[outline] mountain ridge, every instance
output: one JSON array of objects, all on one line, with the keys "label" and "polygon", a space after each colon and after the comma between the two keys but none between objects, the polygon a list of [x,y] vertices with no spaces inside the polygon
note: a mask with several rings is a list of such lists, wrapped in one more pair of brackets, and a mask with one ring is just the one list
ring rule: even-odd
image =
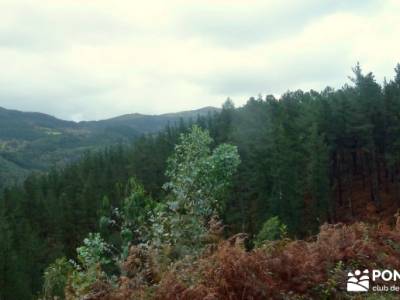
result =
[{"label": "mountain ridge", "polygon": [[[7,185],[20,182],[30,171],[45,171],[54,166],[62,166],[71,161],[78,159],[84,152],[103,148],[118,143],[128,143],[143,134],[152,134],[161,130],[169,124],[173,125],[181,119],[188,120],[212,113],[217,113],[220,109],[208,106],[200,109],[155,115],[148,115],[136,113],[122,115],[107,119],[94,121],[83,121],[77,122],[60,119],[48,114],[37,112],[27,112],[0,107],[0,190]],[[11,178],[6,180],[3,178]]]},{"label": "mountain ridge", "polygon": [[96,120],[88,120],[76,121],[63,119],[50,114],[37,111],[26,111],[15,109],[11,109],[0,106],[0,117],[4,112],[11,113],[15,113],[28,115],[33,115],[47,117],[61,121],[70,123],[81,124],[92,122],[100,122],[112,120],[122,118],[134,116],[145,117],[158,117],[189,114],[198,113],[202,113],[200,114],[211,112],[217,112],[221,110],[220,108],[212,106],[205,106],[197,109],[189,110],[185,110],[174,112],[170,112],[158,114],[147,114],[135,112],[136,113],[130,113],[119,115],[113,117]]}]

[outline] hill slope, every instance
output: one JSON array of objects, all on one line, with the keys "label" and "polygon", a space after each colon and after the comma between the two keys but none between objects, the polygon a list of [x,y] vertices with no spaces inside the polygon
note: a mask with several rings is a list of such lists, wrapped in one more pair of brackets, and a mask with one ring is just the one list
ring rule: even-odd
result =
[{"label": "hill slope", "polygon": [[53,166],[61,166],[68,162],[79,158],[84,152],[113,144],[130,142],[142,134],[157,132],[168,124],[175,125],[181,118],[187,120],[191,118],[195,119],[199,115],[217,112],[218,108],[210,107],[201,108],[197,110],[157,115],[129,114],[105,120],[76,122],[61,120],[49,115],[35,112],[23,112],[15,110],[10,110],[0,107],[0,189],[9,184],[18,181],[31,171],[43,171]]}]

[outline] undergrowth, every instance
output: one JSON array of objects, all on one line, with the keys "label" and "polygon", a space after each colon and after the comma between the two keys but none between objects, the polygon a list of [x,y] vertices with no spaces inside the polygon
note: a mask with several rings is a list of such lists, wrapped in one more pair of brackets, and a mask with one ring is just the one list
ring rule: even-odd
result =
[{"label": "undergrowth", "polygon": [[[123,265],[124,275],[119,278],[118,286],[114,288],[109,287],[106,293],[102,293],[100,298],[94,293],[85,299],[154,299],[165,300],[185,299],[189,300],[204,299],[210,300],[227,299],[360,299],[344,292],[347,278],[347,272],[356,268],[387,268],[400,269],[400,231],[387,225],[368,225],[361,222],[351,225],[338,224],[322,226],[319,234],[310,241],[284,239],[276,241],[268,241],[259,247],[248,252],[243,245],[245,235],[237,235],[228,240],[209,245],[201,256],[195,257],[188,256],[174,262],[162,260],[163,253],[154,253],[151,249],[131,247],[129,256]],[[367,299],[383,299],[382,295],[369,293]],[[396,295],[385,294],[386,300]]]}]

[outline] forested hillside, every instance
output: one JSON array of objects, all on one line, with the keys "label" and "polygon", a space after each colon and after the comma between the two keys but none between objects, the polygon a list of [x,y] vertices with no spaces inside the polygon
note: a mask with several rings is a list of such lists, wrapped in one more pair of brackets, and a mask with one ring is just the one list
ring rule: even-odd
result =
[{"label": "forested hillside", "polygon": [[134,114],[98,121],[83,121],[78,123],[70,121],[64,121],[48,115],[40,113],[22,112],[14,110],[8,110],[0,107],[0,189],[13,183],[20,183],[30,171],[44,172],[53,167],[62,167],[69,163],[78,159],[87,151],[91,151],[120,143],[130,143],[145,133],[154,133],[162,129],[168,124],[175,125],[179,124],[180,119],[187,121],[201,115],[217,112],[217,108],[209,107],[191,111],[159,115],[150,115]]},{"label": "forested hillside", "polygon": [[[371,73],[363,74],[358,64],[351,78],[352,83],[337,90],[287,92],[278,99],[273,96],[250,98],[244,107],[235,108],[230,100],[225,102],[220,113],[198,116],[194,126],[189,122],[168,126],[156,134],[146,134],[136,139],[134,144],[111,146],[99,152],[88,153],[80,160],[44,175],[31,174],[21,186],[6,188],[0,202],[0,299],[31,299],[39,295],[48,299],[58,296],[76,299],[88,295],[87,299],[176,299],[222,299],[263,299],[268,296],[277,299],[291,299],[299,296],[329,298],[340,284],[327,275],[344,276],[347,261],[366,266],[365,253],[377,251],[383,255],[371,256],[380,265],[397,267],[398,261],[386,261],[386,254],[397,255],[400,240],[396,229],[371,227],[359,223],[346,227],[325,225],[317,241],[306,244],[290,241],[315,235],[323,223],[385,222],[393,226],[393,217],[400,205],[400,65],[396,66],[394,79],[379,85]],[[346,250],[365,241],[367,234],[374,249]],[[316,277],[300,277],[307,265],[317,270]],[[290,290],[289,282],[304,283],[298,290]],[[301,259],[293,262],[294,253],[302,253]],[[243,244],[241,250],[230,248],[233,244]],[[294,269],[279,271],[282,264]],[[381,246],[386,237],[388,247]],[[269,284],[274,287],[273,291],[265,288]],[[296,271],[299,277],[290,281]],[[271,245],[267,240],[280,240]],[[271,273],[262,273],[261,267]],[[382,230],[391,234],[385,237]],[[233,239],[221,241],[233,235]]]}]

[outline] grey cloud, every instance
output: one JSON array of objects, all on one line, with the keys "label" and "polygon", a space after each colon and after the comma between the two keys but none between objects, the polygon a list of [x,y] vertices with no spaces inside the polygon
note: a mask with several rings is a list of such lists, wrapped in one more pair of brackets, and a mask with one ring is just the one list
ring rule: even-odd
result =
[{"label": "grey cloud", "polygon": [[57,78],[47,79],[46,82],[32,82],[21,77],[20,81],[8,85],[0,84],[0,106],[26,111],[34,111],[51,113],[60,118],[69,119],[74,115],[81,114],[83,118],[90,119],[95,115],[97,110],[102,110],[99,99],[113,90],[115,86],[104,84],[100,85],[89,79],[84,80],[81,76],[65,73],[58,74]]},{"label": "grey cloud", "polygon": [[[196,81],[209,88],[210,93],[221,95],[228,95],[233,97],[245,95],[250,96],[254,96],[259,93],[268,94],[280,94],[288,90],[293,90],[298,88],[306,83],[314,83],[319,82],[327,85],[338,83],[336,78],[341,78],[342,82],[336,87],[338,87],[346,81],[346,75],[349,75],[351,71],[349,67],[352,65],[345,61],[337,61],[334,63],[322,55],[319,57],[312,57],[300,59],[288,59],[287,64],[279,68],[261,70],[257,69],[250,70],[245,68],[241,71],[240,70],[232,71],[225,71],[211,75],[206,78],[197,78]],[[325,86],[307,86],[311,89],[325,88]]]},{"label": "grey cloud", "polygon": [[[0,75],[0,106],[22,110],[39,111],[70,119],[98,119],[132,112],[159,113],[190,109],[208,105],[220,105],[229,95],[238,103],[260,93],[280,94],[288,89],[318,89],[330,84],[337,88],[344,83],[357,59],[368,70],[379,70],[379,75],[391,77],[400,47],[398,37],[400,21],[397,12],[400,6],[396,0],[377,1],[289,0],[270,0],[280,4],[268,11],[263,0],[252,0],[247,3],[258,3],[256,7],[241,5],[240,9],[234,8],[231,1],[193,0],[182,4],[181,0],[162,1],[150,0],[145,3],[132,0],[118,0],[118,10],[107,0],[85,1],[85,5],[77,5],[78,1],[58,0],[43,0],[34,7],[31,0],[5,0],[11,3],[0,11],[0,62],[3,71]],[[336,11],[346,13],[333,15]],[[231,6],[225,8],[221,2]],[[385,3],[389,8],[382,9]]]},{"label": "grey cloud", "polygon": [[282,1],[282,5],[273,10],[269,10],[268,6],[262,6],[258,9],[252,10],[250,1],[249,7],[242,10],[235,10],[230,8],[228,3],[224,9],[219,6],[211,7],[195,7],[188,11],[182,18],[179,27],[183,35],[187,37],[199,36],[221,46],[230,47],[243,47],[250,46],[257,43],[279,39],[282,39],[301,31],[307,25],[325,15],[341,11],[356,11],[357,13],[370,12],[379,5],[379,0],[365,0],[345,1],[327,0],[323,1],[315,0],[308,0],[304,1],[294,1],[289,4]]},{"label": "grey cloud", "polygon": [[129,36],[140,33],[140,29],[128,23],[121,21],[109,14],[98,11],[92,11],[88,9],[71,9],[60,12],[53,9],[47,10],[43,10],[43,6],[27,5],[23,6],[17,3],[13,6],[11,6],[6,10],[12,17],[8,24],[0,25],[0,47],[7,48],[15,48],[19,50],[35,51],[52,51],[68,47],[75,44],[89,44],[91,45],[112,43],[119,39],[127,39]]}]

